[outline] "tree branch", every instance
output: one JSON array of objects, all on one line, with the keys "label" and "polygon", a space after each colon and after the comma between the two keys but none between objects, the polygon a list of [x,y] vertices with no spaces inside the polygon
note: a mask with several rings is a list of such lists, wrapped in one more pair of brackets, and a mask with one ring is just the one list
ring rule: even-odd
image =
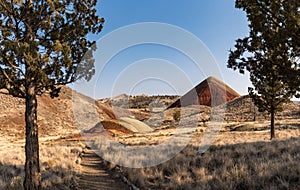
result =
[{"label": "tree branch", "polygon": [[[8,92],[4,92],[0,91],[0,94],[8,95],[12,95],[14,97],[24,99],[24,96],[22,95],[15,94],[11,94]],[[4,88],[7,90],[9,89]]]},{"label": "tree branch", "polygon": [[7,63],[14,69],[18,70],[22,75],[24,78],[25,76],[25,74],[22,70],[22,69],[16,66],[12,63],[5,57],[2,58],[5,60],[6,64]]},{"label": "tree branch", "polygon": [[3,75],[10,83],[14,83],[14,82],[2,68],[0,68],[0,70]]},{"label": "tree branch", "polygon": [[[258,2],[260,1],[256,0],[256,3],[266,15],[271,14],[271,18],[274,23],[279,27],[283,27],[278,23],[277,19],[278,20],[278,19],[277,15],[272,12],[268,9],[266,8],[260,3]],[[274,19],[275,17],[276,19]]]},{"label": "tree branch", "polygon": [[1,1],[0,0],[0,4],[2,7],[3,8],[9,13],[11,13],[9,9],[7,8],[5,4],[2,4],[5,2]]}]

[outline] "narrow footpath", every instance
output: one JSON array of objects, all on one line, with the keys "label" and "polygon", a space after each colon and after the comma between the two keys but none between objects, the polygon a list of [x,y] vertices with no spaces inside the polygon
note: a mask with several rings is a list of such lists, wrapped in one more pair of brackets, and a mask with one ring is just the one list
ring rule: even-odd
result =
[{"label": "narrow footpath", "polygon": [[131,189],[127,184],[122,181],[120,177],[117,176],[110,172],[104,164],[102,158],[99,157],[94,151],[90,149],[86,149],[82,157],[81,164],[81,173],[77,176],[78,181],[79,189],[84,190],[129,190]]}]

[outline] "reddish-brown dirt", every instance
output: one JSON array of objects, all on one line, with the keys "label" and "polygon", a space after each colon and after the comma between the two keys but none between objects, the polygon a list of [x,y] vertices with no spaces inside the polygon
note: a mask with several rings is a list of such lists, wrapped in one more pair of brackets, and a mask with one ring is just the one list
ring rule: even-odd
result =
[{"label": "reddish-brown dirt", "polygon": [[213,77],[209,77],[194,88],[192,89],[184,95],[179,99],[169,106],[169,108],[179,107],[183,106],[196,105],[217,106],[223,104],[236,98],[240,96],[240,95],[227,85],[221,81]]}]

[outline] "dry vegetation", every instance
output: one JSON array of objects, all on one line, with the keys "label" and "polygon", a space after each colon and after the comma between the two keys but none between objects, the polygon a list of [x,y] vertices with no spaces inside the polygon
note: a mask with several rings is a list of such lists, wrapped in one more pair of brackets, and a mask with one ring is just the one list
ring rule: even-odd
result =
[{"label": "dry vegetation", "polygon": [[[181,121],[185,128],[179,130],[182,139],[193,137],[188,146],[173,158],[156,166],[136,169],[132,169],[115,165],[114,163],[108,163],[111,169],[119,168],[130,181],[141,189],[299,189],[300,185],[300,105],[292,104],[286,105],[285,111],[278,114],[276,124],[277,140],[269,141],[269,122],[266,115],[258,113],[248,97],[237,99],[226,105],[225,121],[215,142],[203,155],[198,152],[198,147],[208,126],[212,111],[209,107],[203,106],[180,109],[176,108],[168,110],[162,115],[157,112],[150,112],[148,107],[144,108],[145,103],[153,100],[143,96],[143,108],[126,110],[121,108],[115,109],[112,113],[112,108],[100,100],[96,102],[83,96],[79,98],[82,106],[87,109],[96,107],[100,120],[114,119],[114,112],[118,116],[127,116],[129,111],[137,119],[142,121],[155,129],[153,132],[141,134],[137,133],[132,134],[116,135],[113,139],[124,145],[135,148],[161,144],[172,138],[177,130],[176,126]],[[72,140],[65,138],[71,134],[78,133],[75,123],[72,107],[72,95],[70,89],[64,88],[61,96],[57,99],[51,100],[47,97],[41,97],[39,110],[40,136],[40,151],[42,183],[43,189],[68,189],[76,184],[76,174],[80,173],[80,154],[86,146],[78,139]],[[7,111],[0,114],[0,189],[21,189],[24,175],[23,166],[25,157],[24,150],[24,133],[23,102],[18,99],[12,99],[0,94],[1,103],[0,108]],[[118,162],[118,159],[122,160],[124,152],[116,151],[108,144],[98,144],[105,138],[97,135],[87,137],[96,139],[94,145],[101,150],[111,150],[104,155]],[[180,142],[165,147],[160,152],[150,153],[156,155],[158,159],[170,153],[170,149],[182,146]],[[126,160],[127,164],[139,165],[148,155],[134,155]],[[191,118],[198,120],[198,127],[194,130],[189,129]],[[86,115],[80,115],[83,121],[90,120]],[[164,102],[170,101],[169,97],[162,97]]]},{"label": "dry vegetation", "polygon": [[208,149],[203,155],[198,152],[198,145],[201,134],[196,135],[192,142],[174,158],[157,166],[137,169],[121,168],[127,177],[135,184],[142,189],[254,189],[298,189],[300,185],[300,130],[282,130],[278,132],[279,139],[269,142],[269,131],[255,132],[222,132],[215,144]]},{"label": "dry vegetation", "polygon": [[151,105],[155,104],[159,106],[161,106],[163,102],[163,104],[167,105],[171,104],[175,100],[179,98],[179,96],[171,95],[156,95],[152,96],[142,95],[130,96],[125,94],[121,94],[121,95],[111,98],[109,98],[98,100],[104,103],[107,103],[114,106],[128,109],[129,108],[134,109],[149,108],[149,105],[151,108]]},{"label": "dry vegetation", "polygon": [[[40,148],[41,177],[42,181],[42,189],[69,189],[71,185],[76,185],[75,178],[76,172],[79,172],[78,164],[80,161],[79,155],[84,147],[84,145],[78,141],[70,142],[59,140],[56,142],[42,142]],[[23,189],[24,165],[25,160],[24,147],[24,143],[15,142],[8,145],[6,145],[5,149],[0,149],[0,189]]]},{"label": "dry vegetation", "polygon": [[[72,109],[72,90],[63,86],[62,92],[60,97],[56,99],[52,99],[47,96],[42,96],[38,98],[39,105],[38,108],[38,115],[40,150],[40,161],[42,185],[43,189],[68,189],[74,182],[74,178],[78,164],[79,159],[79,155],[82,150],[83,145],[78,140],[72,141],[67,141],[66,137],[73,135],[78,133],[78,129],[75,125]],[[0,189],[23,189],[22,185],[24,178],[25,148],[24,150],[24,142],[25,135],[24,104],[24,100],[5,95],[0,93],[0,109],[5,111],[0,112]]]},{"label": "dry vegetation", "polygon": [[[156,166],[135,169],[119,166],[121,170],[130,181],[141,189],[259,189],[299,189],[300,185],[300,118],[299,105],[293,104],[287,104],[285,110],[277,115],[276,125],[277,139],[270,142],[269,125],[268,116],[264,113],[258,113],[256,108],[248,97],[242,97],[226,105],[225,121],[215,142],[204,154],[199,154],[198,147],[206,130],[210,120],[212,111],[207,107],[193,107],[181,109],[177,108],[169,110],[165,113],[163,122],[161,128],[157,128],[153,133],[137,134],[115,137],[115,140],[129,147],[136,148],[157,145],[167,141],[174,135],[179,120],[188,121],[193,116],[198,114],[197,118],[199,122],[193,138],[188,146],[172,159]],[[117,163],[122,161],[127,152],[118,151],[118,148],[111,147],[110,144],[100,144],[96,141],[94,144],[98,150],[111,150],[100,156],[113,160]],[[147,154],[137,154],[129,157],[122,163],[125,165],[139,166],[142,161],[149,158]],[[157,157],[157,159],[161,159],[166,155],[171,153],[169,149],[176,148],[181,144],[173,144],[173,146],[166,147],[158,152],[153,152]],[[160,120],[159,116],[152,115],[151,118],[145,118],[144,122],[148,122],[152,123]],[[182,128],[182,138],[186,138],[192,131],[185,132]],[[115,163],[110,163],[110,168],[115,168]],[[213,111],[218,114],[218,109]],[[188,127],[188,122],[183,124]]]},{"label": "dry vegetation", "polygon": [[[254,106],[246,96],[237,106],[236,101],[227,107],[226,119],[215,142],[204,154],[200,154],[198,150],[201,141],[209,124],[211,110],[206,107],[195,107],[180,109],[177,108],[167,111],[165,118],[168,122],[162,123],[165,125],[151,133],[143,134],[135,134],[114,138],[119,142],[133,148],[157,145],[167,141],[173,136],[176,130],[177,120],[181,119],[186,121],[194,115],[198,113],[198,126],[191,141],[188,146],[172,159],[156,166],[134,169],[120,166],[121,170],[130,181],[141,189],[257,189],[297,189],[300,185],[300,129],[299,106],[291,104],[287,105],[286,111],[278,114],[276,123],[277,139],[270,142],[269,128],[270,124],[263,115],[255,114]],[[119,151],[108,145],[99,145],[97,141],[93,143],[99,150],[111,150],[105,155],[100,155],[118,163],[125,157],[126,153]],[[127,158],[125,165],[139,166],[139,163],[148,158],[146,154],[137,154]],[[157,159],[162,159],[165,155],[170,153],[170,148],[177,148],[181,144],[172,144],[174,146],[166,147],[158,152],[153,152],[157,157]],[[193,131],[187,131],[183,128],[181,133],[183,139]],[[115,168],[114,163],[110,163],[111,168]],[[256,116],[255,121],[252,116]],[[187,122],[185,127],[189,127]]]}]

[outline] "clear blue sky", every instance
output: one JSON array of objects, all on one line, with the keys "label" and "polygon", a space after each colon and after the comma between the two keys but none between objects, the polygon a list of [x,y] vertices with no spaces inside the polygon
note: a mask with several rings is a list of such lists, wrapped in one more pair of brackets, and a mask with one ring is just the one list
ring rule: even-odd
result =
[{"label": "clear blue sky", "polygon": [[[100,0],[97,6],[98,14],[106,20],[103,30],[99,35],[90,37],[97,40],[117,29],[128,25],[143,22],[160,22],[178,26],[190,32],[199,38],[209,49],[215,58],[222,74],[224,83],[226,83],[239,93],[243,95],[247,94],[247,90],[251,83],[248,75],[242,75],[237,72],[227,68],[226,64],[230,48],[233,48],[237,38],[242,38],[248,35],[248,23],[244,11],[234,8],[234,0]],[[197,74],[189,64],[187,59],[179,53],[169,48],[155,45],[145,45],[143,46],[133,47],[115,56],[108,65],[101,75],[95,88],[95,98],[111,97],[111,89],[116,80],[121,74],[123,70],[133,63],[138,64],[139,60],[150,58],[155,58],[175,62],[178,67],[183,68],[186,66],[185,72],[189,75],[191,81],[194,86],[206,78],[207,76]],[[179,90],[175,90],[165,82],[146,79],[129,91],[133,94],[166,94],[183,93],[189,89],[184,87]],[[161,69],[167,69],[162,65]],[[121,89],[116,93],[122,93]],[[159,60],[155,65],[159,65]],[[172,73],[167,74],[172,76]]]}]

